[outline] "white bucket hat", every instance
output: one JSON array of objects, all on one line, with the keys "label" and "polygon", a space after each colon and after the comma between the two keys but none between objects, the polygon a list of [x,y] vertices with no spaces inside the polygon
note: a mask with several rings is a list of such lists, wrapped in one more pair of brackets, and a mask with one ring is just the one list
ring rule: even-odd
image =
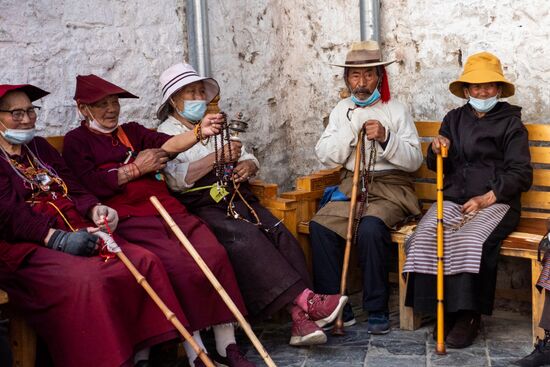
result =
[{"label": "white bucket hat", "polygon": [[212,78],[198,76],[198,74],[190,64],[184,63],[178,63],[165,70],[161,75],[159,79],[162,86],[162,101],[160,106],[157,111],[157,118],[163,122],[168,117],[169,111],[169,99],[172,95],[185,86],[198,81],[202,81],[205,87],[207,103],[210,103],[219,93],[219,84]]}]

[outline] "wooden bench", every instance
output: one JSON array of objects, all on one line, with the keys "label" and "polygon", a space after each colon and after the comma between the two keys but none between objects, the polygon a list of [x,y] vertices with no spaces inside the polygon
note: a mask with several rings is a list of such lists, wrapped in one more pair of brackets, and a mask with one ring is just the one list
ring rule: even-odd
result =
[{"label": "wooden bench", "polygon": [[[550,125],[538,124],[526,124],[529,134],[531,148],[532,162],[534,166],[534,181],[532,189],[522,195],[522,217],[518,228],[504,241],[501,251],[502,255],[530,260],[532,292],[532,322],[533,338],[544,335],[543,330],[538,327],[544,299],[535,286],[542,267],[537,260],[537,247],[542,235],[546,232],[544,223],[546,218],[550,216],[550,146]],[[338,184],[340,180],[340,168],[319,171],[297,179],[295,190],[279,194],[279,198],[290,200],[288,209],[296,207],[296,212],[291,219],[285,222],[291,231],[296,234],[308,261],[311,267],[311,251],[309,243],[309,221],[317,210],[319,201],[326,187]],[[436,198],[435,181],[435,172],[429,171],[424,163],[415,174],[416,192],[426,210]],[[409,308],[404,305],[406,282],[399,275],[400,328],[412,331],[420,326],[420,318]],[[398,254],[398,268],[400,273],[405,262],[404,239],[414,230],[415,224],[410,223],[392,232],[392,239],[399,247]],[[415,124],[421,138],[424,157],[431,140],[439,131],[440,122],[420,121]],[[262,198],[262,190],[258,189],[256,193],[264,205],[270,208],[270,202],[276,199],[270,191],[269,201]],[[263,183],[258,182],[260,188]],[[296,223],[296,228],[291,227]]]}]

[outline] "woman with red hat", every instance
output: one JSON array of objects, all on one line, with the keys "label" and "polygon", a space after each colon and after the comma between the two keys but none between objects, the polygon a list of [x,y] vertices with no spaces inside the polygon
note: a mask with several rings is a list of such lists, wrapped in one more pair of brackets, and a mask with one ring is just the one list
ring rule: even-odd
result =
[{"label": "woman with red hat", "polygon": [[[235,342],[233,323],[236,320],[198,266],[173,235],[149,200],[150,196],[155,194],[199,253],[244,315],[246,311],[230,262],[224,249],[206,225],[198,218],[189,214],[183,205],[170,195],[162,176],[158,171],[165,167],[168,160],[174,155],[189,148],[202,139],[218,133],[223,120],[220,114],[187,133],[171,136],[152,131],[135,122],[119,124],[119,98],[138,98],[125,90],[95,75],[77,76],[75,98],[79,111],[85,117],[80,126],[65,136],[63,155],[68,164],[84,186],[104,202],[118,211],[120,222],[117,229],[118,235],[151,251],[160,258],[166,269],[175,292],[194,332],[193,336],[201,346],[199,330],[213,326],[219,360],[229,366],[255,366],[247,361]],[[202,362],[188,343],[183,343],[191,365],[201,366]]]},{"label": "woman with red hat", "polygon": [[[116,227],[118,219],[116,211],[99,203],[98,199],[83,188],[71,174],[60,155],[45,139],[34,136],[38,107],[30,103],[49,93],[31,85],[0,85],[0,284],[9,295],[11,304],[23,312],[29,323],[46,343],[56,367],[75,367],[149,366],[144,350],[154,344],[176,338],[178,334],[120,261],[106,261],[98,255],[99,238],[91,232],[106,218],[112,228]],[[167,287],[169,279],[159,259],[149,251],[116,238],[123,250],[182,323],[189,325],[171,287]],[[134,356],[134,350],[143,350]]]}]

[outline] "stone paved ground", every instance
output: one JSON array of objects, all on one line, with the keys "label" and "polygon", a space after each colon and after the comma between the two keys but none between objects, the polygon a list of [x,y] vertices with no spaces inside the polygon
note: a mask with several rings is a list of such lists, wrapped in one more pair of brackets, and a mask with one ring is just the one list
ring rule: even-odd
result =
[{"label": "stone paved ground", "polygon": [[[384,336],[371,336],[366,332],[366,322],[360,322],[356,325],[347,329],[344,337],[329,337],[328,344],[306,348],[297,348],[289,346],[290,324],[272,324],[266,323],[257,329],[257,335],[278,366],[283,367],[304,367],[315,366],[348,367],[376,366],[383,367],[404,366],[408,367],[441,366],[474,367],[489,366],[496,367],[507,366],[513,361],[530,353],[532,349],[529,316],[514,313],[496,311],[493,317],[484,318],[481,333],[472,347],[460,350],[448,349],[445,357],[434,354],[434,343],[431,333],[433,326],[433,320],[416,331],[402,331],[394,321],[391,333]],[[249,347],[247,357],[260,366],[264,365],[255,350],[242,339],[240,343]]]},{"label": "stone paved ground", "polygon": [[[308,367],[317,366],[340,367],[437,367],[441,366],[454,367],[480,367],[484,366],[497,367],[509,366],[511,362],[532,352],[530,312],[529,306],[510,306],[509,302],[496,307],[493,317],[483,317],[481,333],[474,344],[468,348],[460,350],[447,349],[447,355],[439,356],[434,353],[435,348],[431,332],[435,321],[427,320],[421,328],[415,331],[405,331],[398,329],[397,292],[395,288],[390,301],[392,332],[383,336],[370,336],[366,330],[366,315],[361,312],[360,308],[353,307],[359,324],[346,329],[346,335],[342,337],[329,337],[327,344],[313,347],[299,348],[289,346],[290,330],[290,322],[266,322],[254,327],[256,334],[278,367]],[[260,367],[265,365],[242,331],[238,330],[238,343],[247,353],[247,357]],[[186,359],[180,359],[174,365],[173,358],[171,363],[154,363],[154,367],[187,367]],[[209,350],[215,349],[210,333],[203,336]],[[360,294],[352,296],[352,304],[360,305]],[[161,353],[163,359],[170,353]]]},{"label": "stone paved ground", "polygon": [[[344,337],[329,337],[327,344],[308,348],[297,348],[287,345],[290,334],[290,323],[265,323],[256,329],[258,336],[278,367],[307,367],[311,366],[354,367],[372,366],[385,367],[401,366],[410,367],[440,366],[475,367],[488,366],[495,367],[508,366],[513,361],[528,354],[532,351],[530,316],[528,314],[501,310],[497,308],[492,317],[484,317],[480,336],[472,346],[463,350],[447,349],[447,355],[439,356],[434,353],[435,348],[431,332],[435,322],[429,320],[417,331],[403,331],[398,328],[398,312],[391,312],[392,332],[383,336],[370,336],[366,330],[366,315],[355,309],[359,323],[347,329]],[[247,357],[261,366],[265,365],[254,349],[239,335],[240,343],[248,348]]]}]

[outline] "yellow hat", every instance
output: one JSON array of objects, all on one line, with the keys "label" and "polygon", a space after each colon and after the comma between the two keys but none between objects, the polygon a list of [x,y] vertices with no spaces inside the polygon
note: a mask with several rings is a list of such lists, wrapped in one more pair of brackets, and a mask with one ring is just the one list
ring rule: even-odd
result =
[{"label": "yellow hat", "polygon": [[492,54],[487,52],[482,52],[470,56],[467,60],[462,74],[459,79],[450,83],[449,90],[455,95],[461,98],[467,98],[464,94],[463,83],[474,84],[497,82],[502,86],[502,92],[500,97],[505,98],[514,95],[515,91],[515,86],[504,77],[500,60]]}]

